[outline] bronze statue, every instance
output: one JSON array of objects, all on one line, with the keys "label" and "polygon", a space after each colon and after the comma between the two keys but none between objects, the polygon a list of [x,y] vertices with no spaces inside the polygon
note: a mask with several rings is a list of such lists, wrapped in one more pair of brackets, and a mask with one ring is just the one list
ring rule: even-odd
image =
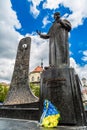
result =
[{"label": "bronze statue", "polygon": [[53,24],[49,30],[47,34],[42,34],[41,32],[37,31],[37,32],[40,36],[41,38],[48,39],[49,37],[49,65],[52,66],[59,66],[57,67],[65,66],[69,67],[69,52],[68,37],[68,33],[71,29],[71,24],[68,20],[64,19],[62,19],[60,18],[60,14],[61,13],[57,12],[53,14],[55,15],[54,16],[55,22],[54,20]]}]

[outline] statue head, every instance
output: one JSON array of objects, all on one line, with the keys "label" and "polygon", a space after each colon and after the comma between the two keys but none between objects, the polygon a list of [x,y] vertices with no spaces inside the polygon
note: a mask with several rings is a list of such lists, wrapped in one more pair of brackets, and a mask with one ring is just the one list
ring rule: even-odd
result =
[{"label": "statue head", "polygon": [[54,19],[56,20],[60,18],[60,12],[56,12],[55,14],[54,12]]}]

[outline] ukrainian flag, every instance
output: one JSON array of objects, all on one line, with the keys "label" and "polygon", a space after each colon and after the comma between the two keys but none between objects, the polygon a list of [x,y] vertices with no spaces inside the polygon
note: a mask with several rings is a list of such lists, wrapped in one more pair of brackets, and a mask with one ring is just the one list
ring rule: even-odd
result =
[{"label": "ukrainian flag", "polygon": [[44,103],[44,107],[42,115],[40,121],[40,125],[44,127],[57,127],[58,124],[60,119],[60,113],[59,112],[51,102],[47,100],[45,100]]}]

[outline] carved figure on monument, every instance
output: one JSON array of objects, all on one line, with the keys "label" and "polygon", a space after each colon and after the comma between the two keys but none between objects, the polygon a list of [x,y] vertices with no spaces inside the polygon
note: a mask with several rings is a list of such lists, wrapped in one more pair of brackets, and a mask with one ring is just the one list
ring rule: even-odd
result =
[{"label": "carved figure on monument", "polygon": [[41,38],[48,39],[49,37],[49,65],[52,66],[57,66],[59,67],[64,66],[68,66],[69,68],[69,52],[68,37],[68,33],[71,29],[71,24],[68,20],[64,19],[62,19],[60,18],[60,14],[61,13],[58,12],[54,13],[54,17],[55,21],[54,20],[53,24],[49,30],[47,34],[43,34],[39,31],[36,32],[40,35]]}]

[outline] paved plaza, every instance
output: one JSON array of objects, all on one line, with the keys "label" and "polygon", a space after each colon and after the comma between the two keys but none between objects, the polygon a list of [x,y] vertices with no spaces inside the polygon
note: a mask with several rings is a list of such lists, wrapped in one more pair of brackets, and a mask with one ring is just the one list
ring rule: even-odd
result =
[{"label": "paved plaza", "polygon": [[87,127],[86,126],[82,127],[81,125],[81,127],[77,127],[63,126],[59,126],[56,128],[46,128],[40,127],[38,122],[36,121],[27,120],[23,120],[19,119],[20,120],[16,119],[2,118],[0,118],[0,130],[87,130]]}]

